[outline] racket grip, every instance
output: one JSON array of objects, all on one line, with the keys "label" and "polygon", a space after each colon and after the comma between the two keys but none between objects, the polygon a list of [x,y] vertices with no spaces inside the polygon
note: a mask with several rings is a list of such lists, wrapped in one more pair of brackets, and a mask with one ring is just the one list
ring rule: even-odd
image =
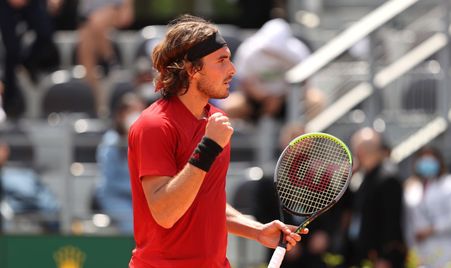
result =
[{"label": "racket grip", "polygon": [[268,265],[268,268],[279,268],[281,265],[284,258],[285,252],[286,254],[286,248],[279,246],[275,249],[275,250]]}]

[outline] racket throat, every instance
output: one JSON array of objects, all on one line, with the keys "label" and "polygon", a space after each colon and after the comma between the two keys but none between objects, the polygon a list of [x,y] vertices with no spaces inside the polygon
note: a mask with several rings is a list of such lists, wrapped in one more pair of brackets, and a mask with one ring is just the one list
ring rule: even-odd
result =
[{"label": "racket throat", "polygon": [[302,229],[306,228],[308,224],[309,224],[321,214],[321,211],[319,211],[307,217],[303,218],[303,220],[299,226],[295,231],[295,233],[299,234],[300,233]]},{"label": "racket throat", "polygon": [[305,220],[295,231],[295,233],[299,234],[300,233],[302,229],[306,228],[306,226],[312,221],[309,219]]}]

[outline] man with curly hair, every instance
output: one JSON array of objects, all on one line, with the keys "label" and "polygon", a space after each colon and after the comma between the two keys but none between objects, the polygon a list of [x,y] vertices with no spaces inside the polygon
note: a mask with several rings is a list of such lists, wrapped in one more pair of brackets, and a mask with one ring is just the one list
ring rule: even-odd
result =
[{"label": "man with curly hair", "polygon": [[248,219],[226,203],[225,181],[230,158],[230,140],[233,130],[228,118],[222,111],[207,102],[212,98],[226,98],[229,93],[229,85],[235,72],[229,49],[215,26],[201,18],[188,15],[184,15],[170,23],[166,37],[154,48],[152,57],[155,69],[160,73],[155,82],[157,89],[163,97],[145,110],[131,128],[129,136],[129,164],[131,179],[134,216],[134,235],[136,244],[129,266],[134,268],[169,267],[173,268],[199,267],[220,268],[231,267],[226,257],[227,239],[227,232],[255,240],[268,247],[276,247],[282,231],[290,249],[300,240],[300,236],[294,233],[296,226],[289,226],[277,220],[264,224]]}]

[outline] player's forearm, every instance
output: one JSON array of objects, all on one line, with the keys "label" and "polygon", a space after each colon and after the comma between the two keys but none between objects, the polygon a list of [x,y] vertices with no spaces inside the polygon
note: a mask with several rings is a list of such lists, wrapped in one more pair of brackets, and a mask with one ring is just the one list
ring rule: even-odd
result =
[{"label": "player's forearm", "polygon": [[254,240],[258,240],[258,235],[262,227],[264,225],[242,214],[227,203],[226,209],[227,227],[229,232],[235,235],[246,238]]},{"label": "player's forearm", "polygon": [[188,163],[178,174],[161,185],[148,195],[147,199],[149,208],[156,222],[164,228],[171,228],[186,212],[192,204],[201,186],[206,173],[206,172]]}]

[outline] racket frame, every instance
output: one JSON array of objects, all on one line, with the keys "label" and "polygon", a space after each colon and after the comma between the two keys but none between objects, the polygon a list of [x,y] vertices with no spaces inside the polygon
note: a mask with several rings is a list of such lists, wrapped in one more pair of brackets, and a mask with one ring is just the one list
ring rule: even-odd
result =
[{"label": "racket frame", "polygon": [[[297,216],[303,217],[305,218],[296,230],[295,232],[298,233],[317,217],[325,212],[337,203],[340,198],[342,197],[349,185],[352,174],[352,167],[353,163],[352,159],[352,155],[350,151],[344,142],[332,135],[326,133],[318,132],[313,132],[298,136],[289,143],[279,157],[276,166],[274,176],[274,183],[276,190],[277,199],[279,203],[279,206],[281,219],[283,219],[283,210],[287,211],[290,214]],[[312,213],[300,213],[292,210],[288,208],[280,201],[280,197],[277,188],[277,178],[279,167],[284,156],[289,148],[306,139],[313,136],[322,138],[326,138],[336,143],[342,147],[346,153],[348,157],[349,161],[349,166],[348,177],[344,185],[341,190],[335,198],[328,205],[317,211]]]}]

